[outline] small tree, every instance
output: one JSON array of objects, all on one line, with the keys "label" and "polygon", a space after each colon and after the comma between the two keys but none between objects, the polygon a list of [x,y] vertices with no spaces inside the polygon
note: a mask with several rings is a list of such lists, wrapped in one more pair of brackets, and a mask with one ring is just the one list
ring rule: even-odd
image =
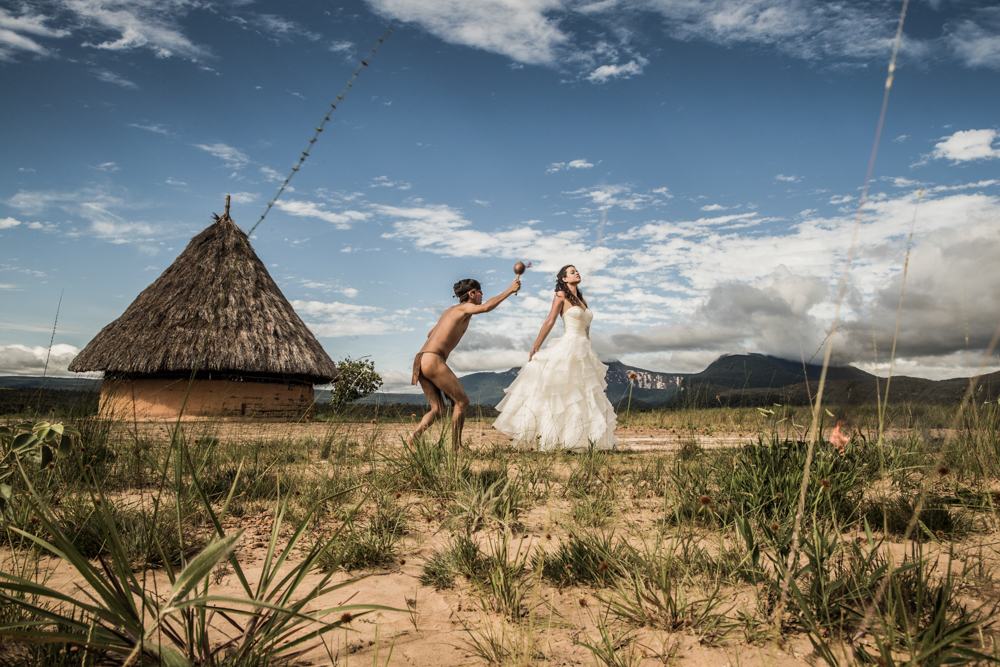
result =
[{"label": "small tree", "polygon": [[335,412],[340,410],[344,406],[367,396],[379,389],[383,384],[382,378],[375,370],[374,362],[365,358],[354,360],[348,357],[337,363],[340,376],[332,387],[330,405]]}]

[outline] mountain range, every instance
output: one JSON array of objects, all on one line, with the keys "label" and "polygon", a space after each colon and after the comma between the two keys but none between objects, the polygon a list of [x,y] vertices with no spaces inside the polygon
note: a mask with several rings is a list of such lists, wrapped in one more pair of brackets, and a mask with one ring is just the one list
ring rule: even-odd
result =
[{"label": "mountain range", "polygon": [[[650,371],[611,360],[606,377],[608,398],[618,408],[629,404],[634,409],[647,409],[660,406],[767,405],[774,403],[805,405],[816,394],[822,367],[760,354],[722,355],[700,373],[669,373]],[[832,366],[828,369],[824,397],[824,403],[838,405],[875,403],[886,388],[886,380],[852,366]],[[895,403],[950,403],[960,400],[969,385],[968,377],[941,380],[896,376],[891,379],[889,401]],[[512,383],[520,369],[512,368],[506,371],[473,373],[459,378],[473,405],[494,406],[504,397],[504,388]],[[364,399],[359,403],[427,405],[426,398],[421,394],[411,394],[378,392]],[[92,378],[46,378],[44,382],[47,389],[95,391],[98,381]],[[1000,372],[981,376],[976,388],[978,401],[995,400],[1000,394]],[[38,387],[43,378],[21,376],[0,377],[0,389]],[[329,403],[329,391],[316,390],[318,403]]]},{"label": "mountain range", "polygon": [[[668,405],[768,405],[775,402],[786,404],[807,404],[817,391],[823,366],[752,353],[748,354],[723,355],[699,373],[667,373],[645,370],[611,360],[606,378],[608,399],[618,407],[630,401],[633,409],[645,409]],[[886,380],[852,366],[830,366],[827,372],[824,401],[829,404],[850,404],[875,403],[886,388]],[[895,376],[890,383],[889,402],[946,403],[959,401],[969,385],[968,377],[940,380]],[[520,369],[513,368],[506,371],[473,373],[459,378],[473,405],[492,406],[499,402]],[[378,393],[362,400],[366,403],[399,403],[427,405],[426,398],[421,394]],[[1000,393],[1000,372],[981,377],[977,389],[979,400],[994,400]],[[628,378],[633,371],[637,375],[633,381]]]}]

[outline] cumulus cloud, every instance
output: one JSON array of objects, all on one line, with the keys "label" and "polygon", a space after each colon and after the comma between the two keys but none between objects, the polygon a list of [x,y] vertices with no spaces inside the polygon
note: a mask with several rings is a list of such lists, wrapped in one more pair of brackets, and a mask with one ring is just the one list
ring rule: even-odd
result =
[{"label": "cumulus cloud", "polygon": [[20,225],[22,222],[11,217],[4,218],[0,218],[0,229],[6,229],[15,227]]},{"label": "cumulus cloud", "polygon": [[[579,189],[563,193],[570,197],[575,198],[589,199],[592,205],[598,210],[613,207],[634,211],[643,209],[663,202],[662,195],[655,191],[642,193],[633,191],[632,186],[624,184],[609,184]],[[587,208],[583,212],[591,212]]]},{"label": "cumulus cloud", "polygon": [[364,212],[353,210],[339,212],[327,211],[324,203],[301,200],[278,200],[275,207],[293,216],[316,218],[335,225],[339,229],[349,229],[353,223],[366,220],[370,215]]},{"label": "cumulus cloud", "polygon": [[[0,346],[0,374],[25,375],[52,375],[66,373],[67,367],[79,352],[78,348],[65,344],[57,344],[53,345],[50,352],[49,348],[40,346],[30,347],[18,344]],[[46,360],[48,356],[48,365],[46,368]]]},{"label": "cumulus cloud", "polygon": [[933,157],[940,159],[948,159],[956,163],[978,160],[1000,158],[1000,147],[992,146],[998,137],[998,132],[993,129],[983,129],[981,130],[973,130],[959,131],[944,138],[936,144],[932,153]]}]

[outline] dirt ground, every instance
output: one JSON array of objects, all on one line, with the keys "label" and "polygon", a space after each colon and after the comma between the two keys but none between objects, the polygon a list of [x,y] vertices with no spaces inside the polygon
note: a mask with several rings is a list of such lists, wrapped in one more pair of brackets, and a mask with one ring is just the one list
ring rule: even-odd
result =
[{"label": "dirt ground", "polygon": [[[471,634],[499,627],[498,615],[482,610],[481,599],[466,582],[457,582],[454,589],[439,591],[419,584],[424,559],[444,545],[452,533],[441,522],[412,521],[397,559],[385,568],[365,572],[337,573],[335,581],[358,580],[316,602],[315,609],[344,604],[375,604],[399,609],[374,613],[352,620],[348,629],[328,636],[327,646],[307,654],[303,665],[407,665],[432,667],[484,664],[470,649]],[[559,589],[538,578],[532,590],[529,615],[520,628],[506,627],[507,634],[531,645],[522,663],[558,666],[600,664],[578,640],[599,641],[598,622],[606,607],[597,596],[608,596],[612,591],[578,587]],[[818,659],[805,635],[783,642],[747,643],[738,629],[720,646],[705,645],[695,632],[670,632],[639,629],[621,644],[635,652],[636,666],[679,664],[703,667],[817,664]],[[253,424],[217,421],[209,423],[185,422],[185,437],[215,436],[224,442],[231,438],[312,438],[319,441],[333,433],[364,441],[370,438],[387,445],[403,441],[412,424]],[[637,427],[619,430],[620,449],[640,457],[643,453],[669,451],[694,443],[706,448],[731,446],[749,440],[749,433],[709,433]],[[572,511],[568,501],[553,497],[523,516],[524,548],[553,551],[569,534],[561,525]],[[253,515],[227,519],[226,529],[246,531],[235,552],[251,583],[259,578],[273,521],[271,509]],[[662,513],[662,499],[637,500],[620,519],[634,527],[652,526]],[[50,585],[73,595],[79,594],[75,573],[62,561],[47,558],[41,564]],[[473,421],[465,427],[474,449],[505,443],[505,438],[487,424]],[[725,605],[734,620],[742,609],[752,612],[755,602],[746,590],[732,590]],[[160,422],[131,425],[139,436],[162,440],[173,425]],[[215,595],[243,596],[234,573],[222,570]],[[145,572],[159,591],[169,591],[167,576],[161,569]],[[413,515],[421,517],[421,509],[437,512],[440,508],[421,507],[428,500],[413,497]],[[318,572],[307,579],[306,586],[321,576]]]}]

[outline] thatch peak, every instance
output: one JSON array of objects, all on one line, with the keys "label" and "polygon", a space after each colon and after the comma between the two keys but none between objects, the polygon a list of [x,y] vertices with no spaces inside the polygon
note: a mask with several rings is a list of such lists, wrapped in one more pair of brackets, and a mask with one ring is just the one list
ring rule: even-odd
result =
[{"label": "thatch peak", "polygon": [[287,301],[250,245],[248,238],[229,215],[229,196],[224,213],[198,235],[154,283],[141,293],[120,318],[105,327],[75,359],[68,369],[77,372],[102,370],[111,373],[144,374],[190,372],[194,369],[207,332],[212,325],[199,370],[242,375],[280,376],[317,383],[329,382],[338,376],[335,364]]}]

